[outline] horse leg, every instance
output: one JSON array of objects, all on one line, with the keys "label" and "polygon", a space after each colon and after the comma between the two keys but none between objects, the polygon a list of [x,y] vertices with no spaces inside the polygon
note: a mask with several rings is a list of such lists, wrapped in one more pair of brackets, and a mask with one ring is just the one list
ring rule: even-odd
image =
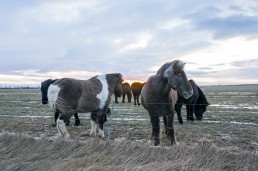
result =
[{"label": "horse leg", "polygon": [[75,120],[75,124],[73,125],[78,126],[80,125],[80,120],[78,116],[78,113],[74,113]]},{"label": "horse leg", "polygon": [[128,102],[131,103],[132,94],[130,92],[128,95]]},{"label": "horse leg", "polygon": [[182,104],[175,104],[175,110],[177,114],[179,123],[182,124],[183,124],[183,119],[181,115],[181,112]]},{"label": "horse leg", "polygon": [[67,130],[65,125],[65,121],[67,117],[66,115],[62,114],[61,114],[57,120],[57,128],[60,134],[63,138],[68,139],[70,138],[70,135]]},{"label": "horse leg", "polygon": [[126,102],[125,101],[125,95],[127,95],[123,93],[123,96],[122,103]]},{"label": "horse leg", "polygon": [[165,133],[167,136],[167,116],[164,115],[163,118],[164,125],[165,129]]},{"label": "horse leg", "polygon": [[194,121],[194,116],[193,115],[194,109],[193,104],[188,104],[190,105],[186,105],[187,115],[187,120]]},{"label": "horse leg", "polygon": [[160,144],[160,121],[159,116],[155,115],[157,116],[154,115],[150,117],[152,126],[152,137],[154,142],[154,146],[156,146]]},{"label": "horse leg", "polygon": [[177,144],[175,134],[174,125],[173,127],[174,119],[174,114],[170,115],[168,115],[167,118],[167,135],[170,137],[171,141],[171,145]]},{"label": "horse leg", "polygon": [[134,100],[134,104],[136,107],[136,97],[137,96],[133,95]]},{"label": "horse leg", "polygon": [[66,126],[69,126],[70,122],[70,119],[66,119],[65,122]]},{"label": "horse leg", "polygon": [[115,94],[115,103],[119,103],[118,100],[118,98]]},{"label": "horse leg", "polygon": [[98,133],[101,138],[105,138],[103,127],[104,123],[106,120],[105,116],[106,114],[103,109],[98,109],[97,114],[98,119],[99,133]]},{"label": "horse leg", "polygon": [[137,103],[139,107],[140,105],[139,100],[139,96],[137,96]]},{"label": "horse leg", "polygon": [[96,136],[97,128],[97,113],[95,112],[91,112],[91,127],[90,136],[94,136],[95,137]]},{"label": "horse leg", "polygon": [[54,115],[54,119],[55,123],[53,124],[52,125],[52,126],[56,126],[57,124],[56,125],[57,121],[57,120],[59,116],[59,112],[60,111],[56,110]]}]

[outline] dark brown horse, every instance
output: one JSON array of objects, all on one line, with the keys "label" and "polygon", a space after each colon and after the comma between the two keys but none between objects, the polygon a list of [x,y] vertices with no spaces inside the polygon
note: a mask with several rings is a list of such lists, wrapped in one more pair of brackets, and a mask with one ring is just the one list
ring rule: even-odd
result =
[{"label": "dark brown horse", "polygon": [[140,105],[139,99],[141,92],[141,91],[145,83],[137,82],[133,82],[131,86],[132,91],[134,100],[134,104],[137,105],[141,106]]},{"label": "dark brown horse", "polygon": [[[126,102],[125,101],[125,96],[127,96],[128,102],[131,103],[132,94],[131,89],[131,87],[129,83],[127,82],[123,83],[122,84],[123,94],[122,103]],[[119,103],[118,100],[118,98],[115,94],[115,102],[118,103]]]},{"label": "dark brown horse", "polygon": [[187,116],[187,120],[194,121],[194,117],[193,115],[194,113],[197,120],[202,120],[204,112],[207,110],[207,106],[210,105],[206,98],[206,97],[203,92],[200,88],[193,80],[189,80],[189,82],[191,85],[193,90],[193,94],[190,98],[186,99],[183,96],[179,95],[178,98],[177,102],[175,106],[175,109],[177,113],[178,119],[180,124],[183,124],[183,120],[181,114],[181,109],[183,104],[187,105],[186,106]]},{"label": "dark brown horse", "polygon": [[160,121],[159,117],[165,116],[165,131],[171,141],[171,144],[176,144],[176,140],[174,128],[173,124],[174,120],[175,108],[175,97],[174,97],[176,93],[171,92],[172,89],[182,96],[187,99],[192,96],[193,92],[192,88],[188,81],[187,77],[183,69],[184,62],[177,60],[170,62],[166,63],[157,71],[156,75],[151,76],[147,81],[143,88],[141,92],[141,101],[144,107],[149,113],[152,126],[152,136],[155,146],[160,144]]},{"label": "dark brown horse", "polygon": [[99,127],[99,136],[103,138],[105,137],[103,129],[104,122],[106,121],[106,115],[113,93],[118,96],[122,96],[122,75],[118,73],[111,74],[99,75],[87,80],[78,80],[70,78],[66,78],[60,79],[49,86],[48,93],[49,104],[54,110],[57,109],[62,113],[57,120],[57,127],[60,134],[66,139],[70,137],[70,135],[67,130],[64,121],[69,119],[75,113],[79,112],[84,113],[91,112],[91,135],[96,135],[97,127]]}]

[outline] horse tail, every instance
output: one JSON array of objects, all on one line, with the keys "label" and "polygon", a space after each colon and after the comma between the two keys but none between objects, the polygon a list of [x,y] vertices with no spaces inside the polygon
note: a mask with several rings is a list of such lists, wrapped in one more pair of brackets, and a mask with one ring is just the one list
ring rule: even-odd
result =
[{"label": "horse tail", "polygon": [[61,89],[58,85],[55,85],[51,84],[48,89],[48,94],[47,94],[49,102],[50,108],[56,110],[56,105],[58,97],[58,95]]}]

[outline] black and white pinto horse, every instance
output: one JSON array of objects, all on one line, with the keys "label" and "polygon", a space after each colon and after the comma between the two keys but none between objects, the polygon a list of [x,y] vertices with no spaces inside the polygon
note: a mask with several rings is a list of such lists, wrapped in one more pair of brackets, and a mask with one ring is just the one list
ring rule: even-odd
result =
[{"label": "black and white pinto horse", "polygon": [[135,107],[136,105],[140,106],[139,98],[141,93],[141,91],[145,83],[144,81],[144,83],[138,82],[133,82],[131,86],[133,96],[134,100],[134,103]]},{"label": "black and white pinto horse", "polygon": [[151,76],[143,87],[141,93],[141,101],[143,106],[149,113],[152,126],[152,137],[155,146],[160,144],[160,121],[159,117],[163,116],[165,124],[165,131],[167,135],[170,139],[172,145],[176,143],[175,131],[173,126],[175,110],[175,103],[177,99],[177,93],[181,95],[186,99],[192,96],[193,92],[192,88],[188,81],[187,77],[183,69],[184,64],[181,60],[176,60],[171,62],[166,63],[157,71],[156,75]]},{"label": "black and white pinto horse", "polygon": [[[57,81],[57,79],[51,80],[53,79],[48,79],[42,82],[41,83],[41,88],[42,100],[42,104],[48,104],[48,99],[47,94],[49,86],[56,81]],[[73,125],[78,126],[80,125],[80,120],[78,116],[78,113],[74,113],[75,120],[75,124]],[[56,122],[59,116],[60,112],[56,109],[55,111],[54,120],[55,124],[52,125],[55,126],[56,126]],[[66,120],[66,125],[69,125],[70,121],[68,120]]]},{"label": "black and white pinto horse", "polygon": [[62,113],[57,120],[57,126],[58,130],[62,137],[69,139],[70,135],[67,130],[64,121],[68,119],[75,113],[79,112],[84,113],[91,112],[91,130],[90,135],[96,135],[98,125],[99,129],[98,135],[103,138],[105,137],[103,127],[104,123],[106,120],[106,115],[109,105],[111,101],[111,96],[114,94],[120,97],[122,94],[122,75],[119,73],[115,73],[111,74],[99,75],[86,80],[78,80],[70,78],[66,78],[60,79],[55,82],[49,86],[48,93],[49,104],[54,110],[57,109]]},{"label": "black and white pinto horse", "polygon": [[189,82],[191,85],[193,90],[193,94],[190,98],[186,99],[183,96],[179,95],[178,94],[178,99],[176,105],[175,104],[175,109],[177,113],[178,119],[180,124],[183,124],[183,120],[181,114],[181,109],[183,104],[187,105],[186,106],[187,116],[187,120],[194,121],[194,118],[193,113],[194,113],[197,120],[202,120],[204,112],[206,111],[208,106],[210,105],[206,98],[206,97],[203,92],[200,88],[193,80],[189,80]]}]

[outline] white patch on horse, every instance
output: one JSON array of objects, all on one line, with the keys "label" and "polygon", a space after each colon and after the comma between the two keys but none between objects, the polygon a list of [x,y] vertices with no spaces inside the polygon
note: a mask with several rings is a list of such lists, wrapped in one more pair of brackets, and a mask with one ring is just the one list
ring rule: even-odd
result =
[{"label": "white patch on horse", "polygon": [[90,136],[96,136],[97,126],[98,125],[94,122],[96,121],[91,120],[91,127]]},{"label": "white patch on horse", "polygon": [[102,109],[105,105],[105,103],[108,97],[109,92],[108,89],[108,85],[106,77],[106,75],[101,75],[96,77],[98,78],[96,79],[99,79],[102,85],[102,89],[100,93],[96,95],[98,96],[97,97],[100,101],[99,108],[101,108]]},{"label": "white patch on horse", "polygon": [[170,75],[172,71],[172,67],[169,67],[169,68],[165,70],[164,74],[164,78],[166,78]]},{"label": "white patch on horse", "polygon": [[55,110],[56,108],[56,102],[58,98],[58,95],[61,89],[58,85],[53,85],[51,84],[48,89],[47,95],[48,97],[50,107]]},{"label": "white patch on horse", "polygon": [[70,137],[70,135],[67,130],[65,124],[63,120],[61,120],[58,118],[56,122],[57,124],[57,128],[60,134],[60,136],[64,137],[65,139],[69,139]]},{"label": "white patch on horse", "polygon": [[99,128],[99,135],[101,138],[105,138],[104,131]]}]

